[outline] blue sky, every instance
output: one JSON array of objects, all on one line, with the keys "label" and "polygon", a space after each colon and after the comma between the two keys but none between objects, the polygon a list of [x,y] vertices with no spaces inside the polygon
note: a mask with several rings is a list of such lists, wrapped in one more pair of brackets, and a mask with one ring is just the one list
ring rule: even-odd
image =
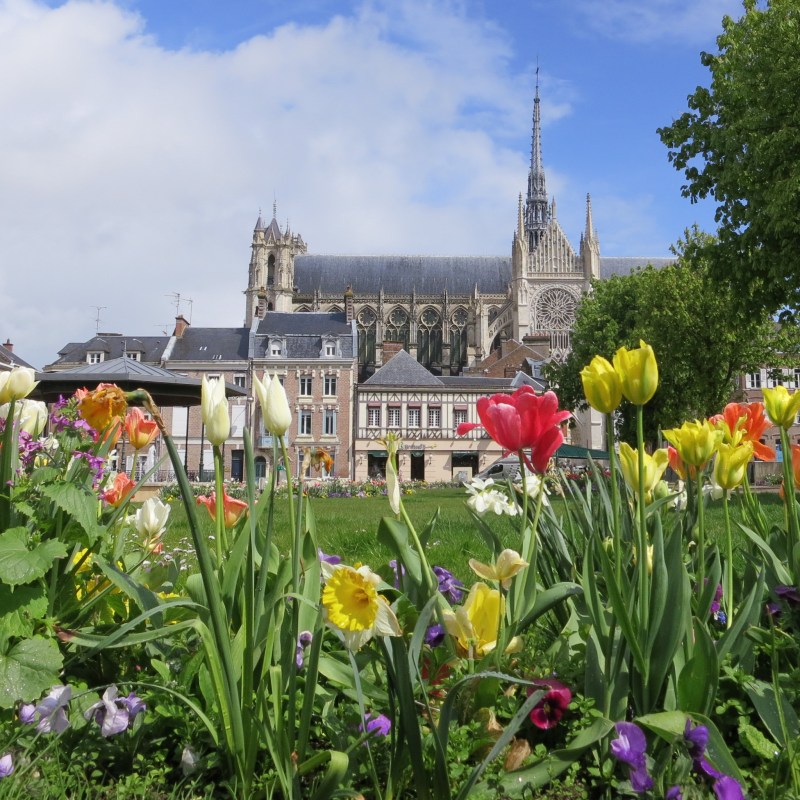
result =
[{"label": "blue sky", "polygon": [[276,199],[279,221],[303,235],[312,253],[509,254],[519,192],[525,189],[530,153],[531,112],[537,62],[540,68],[545,169],[562,227],[575,246],[583,226],[586,194],[590,193],[603,256],[661,256],[692,223],[713,231],[713,206],[692,206],[680,195],[681,180],[655,131],[686,110],[686,95],[709,80],[698,54],[714,49],[723,14],[739,15],[739,0],[544,0],[513,1],[351,0],[119,0],[115,2],[0,0],[0,69],[7,78],[0,87],[0,218],[0,318],[19,355],[38,366],[54,360],[63,344],[92,337],[99,313],[101,329],[148,336],[171,330],[177,293],[195,325],[241,325],[252,229],[260,206],[268,216]]}]

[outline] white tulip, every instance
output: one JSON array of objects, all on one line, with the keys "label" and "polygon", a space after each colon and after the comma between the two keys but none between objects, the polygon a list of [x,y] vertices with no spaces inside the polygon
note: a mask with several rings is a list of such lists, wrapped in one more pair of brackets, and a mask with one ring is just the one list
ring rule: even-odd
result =
[{"label": "white tulip", "polygon": [[201,391],[201,405],[202,419],[205,426],[205,434],[212,445],[219,446],[225,442],[230,434],[230,421],[228,403],[225,394],[225,383],[220,379],[209,379],[203,375]]}]

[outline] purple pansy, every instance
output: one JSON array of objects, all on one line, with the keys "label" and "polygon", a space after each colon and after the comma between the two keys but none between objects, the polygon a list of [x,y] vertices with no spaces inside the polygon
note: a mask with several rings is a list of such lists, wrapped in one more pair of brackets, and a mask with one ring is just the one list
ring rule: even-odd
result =
[{"label": "purple pansy", "polygon": [[107,737],[124,732],[137,714],[144,710],[145,704],[133,693],[124,698],[118,697],[118,688],[114,685],[110,685],[104,692],[101,699],[90,707],[84,712],[84,717],[88,720],[94,719],[100,726],[102,736]]},{"label": "purple pansy", "polygon": [[360,726],[361,732],[370,733],[375,736],[380,736],[384,737],[388,735],[391,729],[391,720],[386,716],[382,714],[373,715],[368,713]]},{"label": "purple pansy", "polygon": [[53,732],[60,734],[69,727],[69,721],[66,715],[66,710],[71,699],[71,687],[67,685],[57,685],[52,687],[48,695],[37,704],[34,710],[38,717],[37,731],[41,733],[49,733]]},{"label": "purple pansy", "polygon": [[668,789],[665,795],[665,800],[683,800],[683,797],[680,785],[675,785]]},{"label": "purple pansy", "polygon": [[714,794],[718,800],[744,800],[744,794],[741,786],[738,781],[728,775],[724,775],[716,780],[713,787]]},{"label": "purple pansy", "polygon": [[781,615],[782,611],[780,604],[771,601],[766,603],[765,607],[765,611],[767,615],[773,618],[777,618]]},{"label": "purple pansy", "polygon": [[36,706],[33,704],[24,704],[20,706],[18,714],[20,722],[27,725],[35,723],[35,714]]},{"label": "purple pansy", "polygon": [[774,594],[791,605],[800,605],[800,592],[796,586],[779,585],[774,587]]},{"label": "purple pansy", "polygon": [[332,565],[336,565],[342,562],[341,557],[336,555],[330,555],[323,552],[321,548],[318,548],[318,556],[320,561],[328,563]]},{"label": "purple pansy", "polygon": [[[545,695],[532,710],[529,715],[533,724],[539,728],[545,730],[555,727],[559,722],[572,699],[571,690],[560,681],[552,679],[553,680],[534,680],[533,683],[537,686],[545,689]],[[536,689],[528,688],[528,695],[532,694]]]},{"label": "purple pansy", "polygon": [[715,591],[714,597],[709,610],[711,615],[715,615],[719,612],[721,605],[721,601],[723,593],[723,589],[721,584],[718,584]]},{"label": "purple pansy", "polygon": [[463,598],[463,584],[449,571],[443,567],[435,566],[432,569],[438,580],[438,591],[452,604],[457,604],[461,602]]},{"label": "purple pansy", "polygon": [[401,579],[405,574],[405,569],[402,564],[398,565],[397,559],[393,559],[389,561],[389,566],[393,571],[394,575],[394,579],[393,584],[395,589],[400,589]]},{"label": "purple pansy", "polygon": [[705,757],[705,752],[709,737],[709,733],[707,727],[699,724],[693,725],[692,720],[687,718],[684,733],[684,738],[687,742],[689,755],[692,757],[695,770],[700,773],[713,779],[723,777],[723,773],[721,773],[712,766]]},{"label": "purple pansy", "polygon": [[313,638],[313,634],[309,631],[303,631],[299,634],[296,649],[296,656],[295,660],[297,669],[302,669],[304,662],[304,653],[305,649],[311,642]]},{"label": "purple pansy", "polygon": [[648,772],[645,753],[647,744],[645,735],[641,729],[633,723],[622,721],[614,725],[619,737],[611,742],[610,747],[612,755],[619,760],[629,766],[629,777],[633,790],[638,793],[644,792],[653,787],[653,781]]}]

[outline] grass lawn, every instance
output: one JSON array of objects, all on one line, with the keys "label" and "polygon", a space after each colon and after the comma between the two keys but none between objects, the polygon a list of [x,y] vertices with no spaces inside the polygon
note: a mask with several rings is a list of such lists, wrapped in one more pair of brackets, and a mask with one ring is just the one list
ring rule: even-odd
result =
[{"label": "grass lawn", "polygon": [[[489,550],[475,528],[465,503],[466,493],[461,487],[420,490],[402,498],[408,513],[420,534],[439,509],[440,515],[430,539],[427,555],[431,564],[445,566],[468,585],[475,579],[468,566],[468,559],[489,560]],[[380,519],[391,514],[386,496],[341,498],[311,498],[310,502],[316,518],[319,545],[325,552],[340,555],[346,563],[363,562],[377,569],[393,557],[389,550],[377,541],[377,531]],[[178,550],[194,566],[189,529],[181,501],[173,501],[172,506],[172,520],[165,538],[165,550],[170,551]],[[507,546],[519,549],[518,519],[493,516],[485,520]],[[282,552],[289,552],[290,546],[287,500],[280,497],[276,503],[275,518],[276,543]],[[724,534],[722,501],[710,503],[706,517],[707,538],[711,543]],[[758,496],[768,520],[779,525],[783,518],[783,503],[775,493],[763,493]],[[738,501],[735,497],[730,504],[735,543],[741,539],[735,522],[742,519]],[[205,509],[199,508],[199,517],[204,528],[209,534],[213,533],[213,524]],[[563,501],[555,500],[554,505],[557,515],[563,508]]]}]

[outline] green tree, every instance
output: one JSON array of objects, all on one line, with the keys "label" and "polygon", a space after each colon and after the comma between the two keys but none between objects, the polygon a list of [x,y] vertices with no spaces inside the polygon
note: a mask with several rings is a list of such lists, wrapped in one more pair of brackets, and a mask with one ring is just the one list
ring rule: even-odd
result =
[{"label": "green tree", "polygon": [[[555,385],[564,408],[586,408],[579,371],[597,354],[611,360],[619,346],[636,347],[641,339],[653,346],[659,366],[659,389],[645,409],[646,438],[655,443],[659,429],[677,426],[687,419],[703,418],[719,412],[735,393],[737,375],[767,363],[776,364],[796,350],[766,312],[751,314],[741,309],[730,289],[716,282],[709,272],[707,254],[714,249],[714,239],[694,228],[673,249],[677,262],[659,269],[649,266],[628,276],[617,276],[595,283],[592,292],[584,297],[578,308],[572,336],[572,352],[562,364],[551,364],[546,377]],[[624,402],[620,411],[620,436],[631,443],[635,440],[635,420],[631,407]]]},{"label": "green tree", "polygon": [[800,307],[800,69],[800,3],[796,0],[744,0],[744,14],[738,21],[725,16],[716,54],[702,53],[701,61],[711,72],[710,88],[698,87],[688,98],[689,111],[657,132],[669,150],[669,160],[686,175],[682,193],[693,201],[710,197],[717,203],[718,245],[708,250],[710,272],[736,289],[744,305],[780,312],[787,318]]}]

